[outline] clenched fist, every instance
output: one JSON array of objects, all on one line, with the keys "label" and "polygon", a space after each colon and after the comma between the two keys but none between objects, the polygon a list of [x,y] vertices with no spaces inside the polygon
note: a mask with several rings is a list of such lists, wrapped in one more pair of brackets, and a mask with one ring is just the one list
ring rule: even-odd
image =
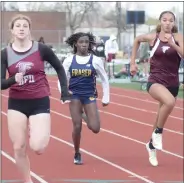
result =
[{"label": "clenched fist", "polygon": [[165,41],[169,43],[168,44],[172,45],[174,43],[172,39],[172,35],[168,33],[167,32],[164,36]]},{"label": "clenched fist", "polygon": [[18,84],[19,83],[21,82],[23,78],[23,74],[21,73],[16,73],[15,76],[15,80]]},{"label": "clenched fist", "polygon": [[137,72],[138,70],[137,64],[131,64],[130,67],[130,72],[133,77]]}]

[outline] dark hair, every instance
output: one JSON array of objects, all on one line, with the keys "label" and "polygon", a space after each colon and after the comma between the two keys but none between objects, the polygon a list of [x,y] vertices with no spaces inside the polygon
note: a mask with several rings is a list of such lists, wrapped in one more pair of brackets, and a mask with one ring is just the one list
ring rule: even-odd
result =
[{"label": "dark hair", "polygon": [[[159,19],[160,21],[162,17],[162,16],[167,13],[172,14],[174,18],[174,22],[176,18],[175,17],[174,13],[170,11],[164,11],[160,14]],[[178,29],[176,25],[174,25],[171,31],[173,32],[171,33],[177,33],[178,31]],[[161,30],[161,25],[159,25],[161,24],[157,25],[156,30],[156,31],[158,34]]]},{"label": "dark hair", "polygon": [[89,45],[88,52],[93,52],[93,46],[95,45],[96,41],[95,36],[91,33],[78,32],[78,33],[73,34],[69,37],[67,39],[65,42],[71,47],[73,48],[74,55],[77,51],[77,49],[75,45],[80,37],[87,36],[89,37]]},{"label": "dark hair", "polygon": [[174,18],[174,22],[175,20],[175,16],[173,12],[169,11],[164,11],[160,14],[159,19],[160,21],[162,17],[162,16],[167,13],[172,14]]},{"label": "dark hair", "polygon": [[45,43],[44,39],[45,38],[41,36],[38,41],[39,42],[43,43],[44,44]]}]

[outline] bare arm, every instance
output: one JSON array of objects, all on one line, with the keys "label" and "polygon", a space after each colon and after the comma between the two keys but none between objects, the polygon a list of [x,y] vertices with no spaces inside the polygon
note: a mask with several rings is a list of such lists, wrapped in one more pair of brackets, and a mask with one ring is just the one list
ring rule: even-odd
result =
[{"label": "bare arm", "polygon": [[144,34],[139,36],[135,38],[133,45],[131,59],[131,64],[135,64],[136,54],[141,42],[149,42],[149,43],[155,39],[156,35],[155,33],[150,33],[152,34]]},{"label": "bare arm", "polygon": [[176,41],[178,42],[179,46],[172,42],[173,44],[170,45],[179,53],[182,58],[184,58],[184,52],[183,48],[184,50],[183,45],[184,39],[182,34],[175,34],[174,36]]}]

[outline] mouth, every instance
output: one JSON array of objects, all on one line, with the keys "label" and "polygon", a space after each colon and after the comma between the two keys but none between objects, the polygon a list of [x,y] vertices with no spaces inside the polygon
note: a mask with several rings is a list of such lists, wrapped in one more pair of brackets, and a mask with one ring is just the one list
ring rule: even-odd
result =
[{"label": "mouth", "polygon": [[82,46],[81,51],[86,51],[87,49],[87,47],[83,47]]}]

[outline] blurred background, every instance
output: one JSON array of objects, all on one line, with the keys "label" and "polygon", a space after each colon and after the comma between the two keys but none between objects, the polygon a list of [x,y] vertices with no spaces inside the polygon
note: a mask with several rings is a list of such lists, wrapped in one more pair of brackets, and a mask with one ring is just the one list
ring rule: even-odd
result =
[{"label": "blurred background", "polygon": [[[159,16],[162,11],[169,10],[173,12],[176,16],[176,22],[179,32],[183,34],[183,2],[82,2],[19,2],[1,2],[1,48],[7,45],[10,39],[9,23],[11,19],[15,14],[20,13],[24,14],[30,17],[32,21],[32,38],[39,41],[44,41],[45,44],[50,45],[62,62],[67,55],[72,53],[65,43],[66,38],[73,33],[81,31],[86,32],[92,32],[97,37],[98,43],[105,45],[109,39],[113,37],[117,45],[117,49],[114,57],[105,66],[109,76],[109,82],[113,85],[120,85],[124,84],[124,87],[131,87],[134,89],[138,89],[145,90],[145,83],[149,74],[149,47],[146,45],[141,45],[138,51],[136,61],[139,66],[139,72],[133,79],[130,75],[129,70],[130,57],[132,49],[133,41],[136,36],[154,31],[158,23]],[[55,72],[50,65],[46,63],[45,68],[47,74],[55,74]],[[183,79],[183,59],[179,70],[181,82]]]}]

